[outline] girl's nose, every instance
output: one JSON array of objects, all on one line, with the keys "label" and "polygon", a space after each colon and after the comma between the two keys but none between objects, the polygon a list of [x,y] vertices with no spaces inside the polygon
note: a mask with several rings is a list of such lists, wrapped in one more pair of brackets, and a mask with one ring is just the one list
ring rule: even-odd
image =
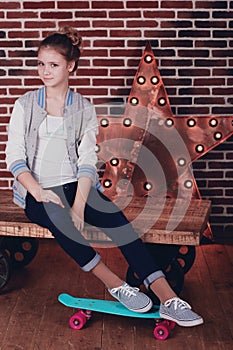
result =
[{"label": "girl's nose", "polygon": [[50,67],[45,65],[44,70],[44,74],[46,75],[50,74]]}]

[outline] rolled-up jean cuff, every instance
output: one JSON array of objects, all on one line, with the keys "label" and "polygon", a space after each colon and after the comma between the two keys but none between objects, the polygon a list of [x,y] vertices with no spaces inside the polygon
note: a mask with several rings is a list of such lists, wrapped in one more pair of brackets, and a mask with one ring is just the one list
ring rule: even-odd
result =
[{"label": "rolled-up jean cuff", "polygon": [[155,281],[159,278],[164,277],[165,279],[165,277],[164,273],[160,270],[156,271],[149,275],[143,282],[146,288],[149,289],[149,286]]},{"label": "rolled-up jean cuff", "polygon": [[96,254],[92,260],[90,262],[80,268],[85,272],[88,272],[92,270],[99,262],[101,260],[101,256],[97,253]]}]

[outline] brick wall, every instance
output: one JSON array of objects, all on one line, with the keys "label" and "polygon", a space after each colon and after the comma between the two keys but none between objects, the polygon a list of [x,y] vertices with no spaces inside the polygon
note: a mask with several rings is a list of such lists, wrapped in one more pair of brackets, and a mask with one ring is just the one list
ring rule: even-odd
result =
[{"label": "brick wall", "polygon": [[[146,0],[137,1],[131,0],[94,1],[88,0],[79,1],[49,0],[39,1],[9,0],[0,2],[0,121],[0,188],[9,188],[13,182],[11,176],[6,170],[4,150],[7,137],[6,131],[13,103],[19,95],[40,85],[36,69],[36,46],[44,35],[62,25],[68,24],[79,28],[85,40],[85,47],[77,77],[71,78],[71,85],[98,105],[98,114],[117,113],[123,109],[147,39],[151,42],[164,83],[167,89],[173,111],[176,116],[191,115],[233,115],[232,107],[233,99],[232,77],[233,53],[233,1],[188,0],[184,1]],[[202,196],[212,200],[213,206],[211,218],[212,229],[216,238],[221,237],[229,238],[233,236],[233,180],[233,136],[194,164],[195,174]]]}]

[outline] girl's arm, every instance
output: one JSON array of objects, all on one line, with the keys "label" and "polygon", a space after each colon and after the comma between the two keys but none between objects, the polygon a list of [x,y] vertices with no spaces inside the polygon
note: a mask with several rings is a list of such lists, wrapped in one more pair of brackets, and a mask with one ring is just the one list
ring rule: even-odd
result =
[{"label": "girl's arm", "polygon": [[96,182],[96,170],[97,156],[95,151],[96,143],[96,135],[98,131],[98,125],[97,120],[94,109],[92,107],[90,113],[92,117],[81,139],[81,141],[78,147],[78,185],[75,200],[73,205],[71,209],[71,214],[73,222],[76,227],[79,231],[82,231],[84,227],[84,212],[87,200],[92,184]]},{"label": "girl's arm", "polygon": [[29,171],[27,171],[18,175],[17,179],[38,202],[52,202],[59,205],[64,208],[64,206],[60,198],[57,194],[50,190],[43,189],[39,184],[34,178]]},{"label": "girl's arm", "polygon": [[81,177],[80,179],[79,177],[78,185],[76,193],[75,200],[71,209],[71,214],[72,220],[76,228],[80,231],[82,231],[84,227],[84,212],[88,196],[92,185],[92,181],[90,178],[86,177]]},{"label": "girl's arm", "polygon": [[25,136],[24,119],[24,110],[18,99],[15,104],[13,109],[9,126],[7,146],[6,149],[6,161],[8,169],[11,171],[13,175],[24,187],[38,202],[53,202],[64,207],[60,199],[56,194],[51,191],[47,190],[43,190],[37,181],[33,178],[27,165],[26,158]]}]

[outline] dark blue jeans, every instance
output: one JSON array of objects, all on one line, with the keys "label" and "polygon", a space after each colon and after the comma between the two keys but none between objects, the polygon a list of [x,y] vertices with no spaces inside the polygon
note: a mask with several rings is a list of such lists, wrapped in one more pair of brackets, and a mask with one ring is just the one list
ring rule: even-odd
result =
[{"label": "dark blue jeans", "polygon": [[[160,277],[164,276],[154,257],[151,256],[145,246],[132,227],[120,209],[101,192],[92,187],[89,194],[84,214],[85,223],[99,228],[117,245],[126,259],[129,265],[137,274],[147,287],[155,280]],[[77,186],[77,182],[51,188],[49,188],[59,195],[66,208],[63,208],[51,202],[48,203],[38,202],[28,193],[26,199],[26,205],[25,212],[30,221],[48,229],[62,248],[75,260],[84,271],[89,271],[95,267],[100,260],[100,257],[78,230],[74,226],[71,218],[70,211],[75,198]]]}]

